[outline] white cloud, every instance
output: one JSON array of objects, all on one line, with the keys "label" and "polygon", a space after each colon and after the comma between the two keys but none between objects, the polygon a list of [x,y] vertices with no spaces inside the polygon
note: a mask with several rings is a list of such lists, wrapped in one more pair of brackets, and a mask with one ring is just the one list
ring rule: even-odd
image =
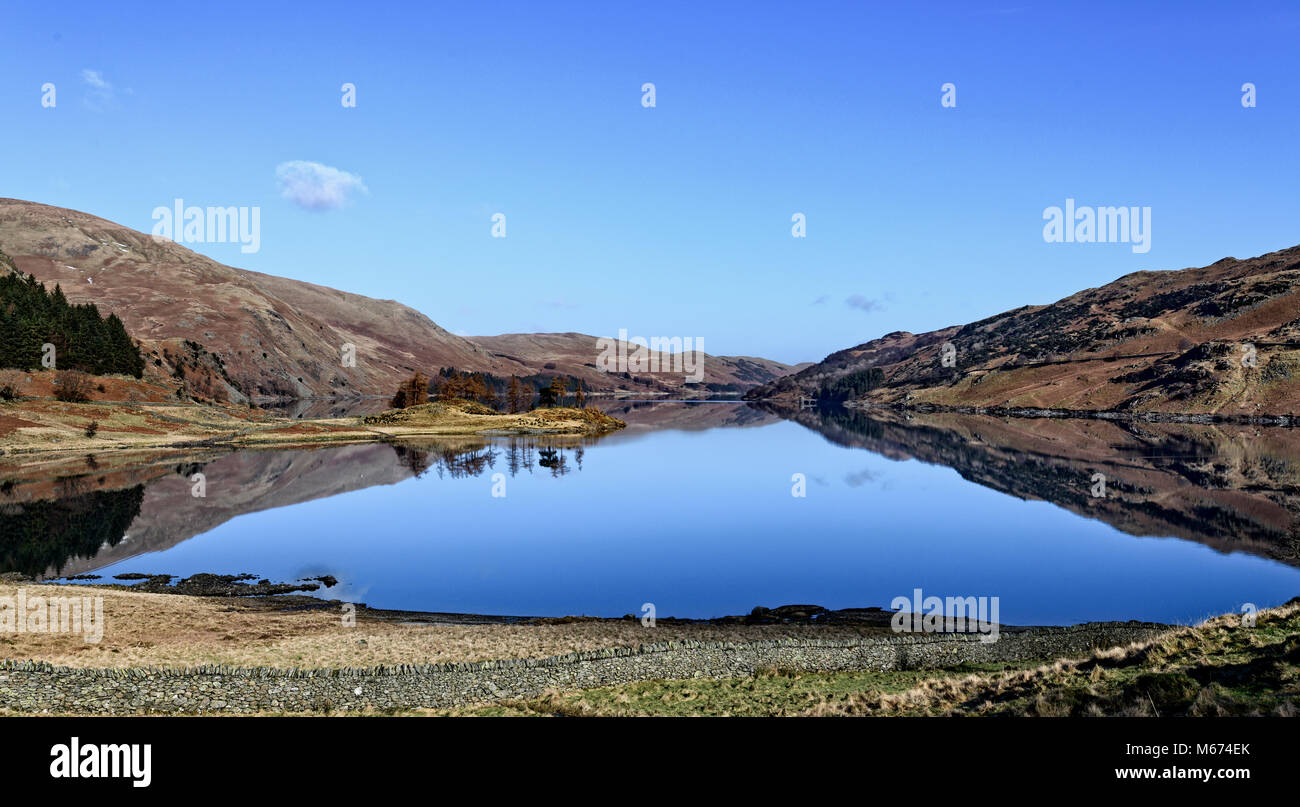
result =
[{"label": "white cloud", "polygon": [[88,69],[83,69],[81,75],[86,84],[94,88],[109,90],[113,89],[111,84],[103,79],[102,75],[99,71]]},{"label": "white cloud", "polygon": [[283,197],[306,209],[318,211],[341,208],[353,193],[369,193],[361,177],[333,167],[310,161],[289,161],[276,166],[276,176]]},{"label": "white cloud", "polygon": [[80,76],[87,89],[84,98],[84,102],[88,107],[98,110],[107,107],[114,101],[115,89],[112,84],[105,79],[99,70],[83,69]]}]

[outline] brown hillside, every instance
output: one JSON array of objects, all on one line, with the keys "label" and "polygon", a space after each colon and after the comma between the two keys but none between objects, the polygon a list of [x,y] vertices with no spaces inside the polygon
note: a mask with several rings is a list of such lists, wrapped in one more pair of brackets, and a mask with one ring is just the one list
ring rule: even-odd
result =
[{"label": "brown hillside", "polygon": [[[94,302],[103,312],[115,312],[145,349],[151,373],[165,379],[182,363],[196,395],[230,401],[389,395],[414,369],[430,374],[443,366],[501,375],[570,374],[584,379],[589,390],[669,393],[683,389],[681,375],[662,373],[638,381],[597,372],[596,337],[579,334],[519,334],[468,339],[453,335],[414,309],[390,300],[378,300],[314,284],[226,266],[177,244],[77,211],[11,199],[0,199],[0,249],[12,257],[14,266],[50,286],[58,283],[72,303]],[[789,372],[788,366],[759,358],[706,357],[703,391],[741,391]],[[355,367],[342,366],[343,345],[356,346]]]},{"label": "brown hillside", "polygon": [[[751,398],[792,399],[801,396],[836,399],[836,390],[850,389],[847,399],[874,403],[971,407],[1014,407],[1246,416],[1280,415],[1300,412],[1300,246],[1246,260],[1226,258],[1204,268],[1130,274],[1102,287],[1083,291],[1047,306],[1026,306],[976,322],[917,335],[900,331],[834,354],[816,365],[749,392]],[[955,350],[955,367],[945,367],[942,361],[945,343]]]}]

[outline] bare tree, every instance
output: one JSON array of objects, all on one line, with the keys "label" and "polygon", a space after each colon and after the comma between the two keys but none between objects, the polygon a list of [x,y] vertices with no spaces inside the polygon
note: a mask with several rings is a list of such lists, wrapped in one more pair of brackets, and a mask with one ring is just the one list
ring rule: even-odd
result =
[{"label": "bare tree", "polygon": [[390,403],[391,408],[399,409],[422,404],[428,402],[428,391],[429,383],[428,378],[416,371],[410,378],[402,382]]},{"label": "bare tree", "polygon": [[84,373],[76,370],[57,370],[52,383],[55,398],[60,401],[69,402],[83,402],[88,401],[92,385],[91,377]]},{"label": "bare tree", "polygon": [[510,380],[507,400],[509,413],[519,413],[524,408],[524,401],[522,389],[519,381],[517,377],[512,375]]},{"label": "bare tree", "polygon": [[0,372],[0,400],[12,401],[18,397],[26,379],[26,373],[18,370],[8,369]]}]

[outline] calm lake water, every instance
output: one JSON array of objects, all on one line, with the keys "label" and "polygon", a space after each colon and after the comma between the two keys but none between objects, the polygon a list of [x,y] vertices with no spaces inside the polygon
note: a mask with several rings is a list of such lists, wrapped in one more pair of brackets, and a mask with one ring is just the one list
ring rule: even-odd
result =
[{"label": "calm lake water", "polygon": [[[1266,608],[1300,594],[1294,492],[1300,457],[1289,431],[947,417],[877,420],[853,412],[796,413],[797,422],[741,403],[662,403],[605,407],[631,424],[626,432],[586,441],[457,439],[403,446],[373,445],[209,455],[112,474],[90,471],[60,481],[56,496],[37,497],[35,484],[8,485],[0,514],[0,565],[53,577],[75,573],[251,573],[277,582],[329,574],[341,582],[317,594],[387,608],[491,614],[622,616],[653,602],[659,616],[711,617],[798,602],[835,608],[889,605],[897,595],[998,596],[1006,624],[1055,624],[1128,619],[1189,622],[1251,604]],[[190,495],[194,472],[206,475],[206,497]],[[1106,478],[1107,496],[1093,496],[1098,472]],[[791,495],[802,473],[807,495]]]}]

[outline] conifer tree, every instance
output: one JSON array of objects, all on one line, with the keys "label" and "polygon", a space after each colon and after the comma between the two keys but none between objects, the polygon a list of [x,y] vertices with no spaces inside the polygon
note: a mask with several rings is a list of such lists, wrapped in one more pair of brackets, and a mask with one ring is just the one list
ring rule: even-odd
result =
[{"label": "conifer tree", "polygon": [[521,411],[524,405],[523,394],[518,378],[513,375],[511,375],[508,393],[508,409],[510,413],[517,413]]},{"label": "conifer tree", "polygon": [[145,362],[138,345],[129,337],[120,319],[114,313],[103,318],[94,304],[71,305],[59,285],[50,293],[33,276],[11,273],[0,275],[0,366],[25,370],[41,368],[44,344],[54,345],[57,367],[95,374],[119,373],[142,378]]}]

